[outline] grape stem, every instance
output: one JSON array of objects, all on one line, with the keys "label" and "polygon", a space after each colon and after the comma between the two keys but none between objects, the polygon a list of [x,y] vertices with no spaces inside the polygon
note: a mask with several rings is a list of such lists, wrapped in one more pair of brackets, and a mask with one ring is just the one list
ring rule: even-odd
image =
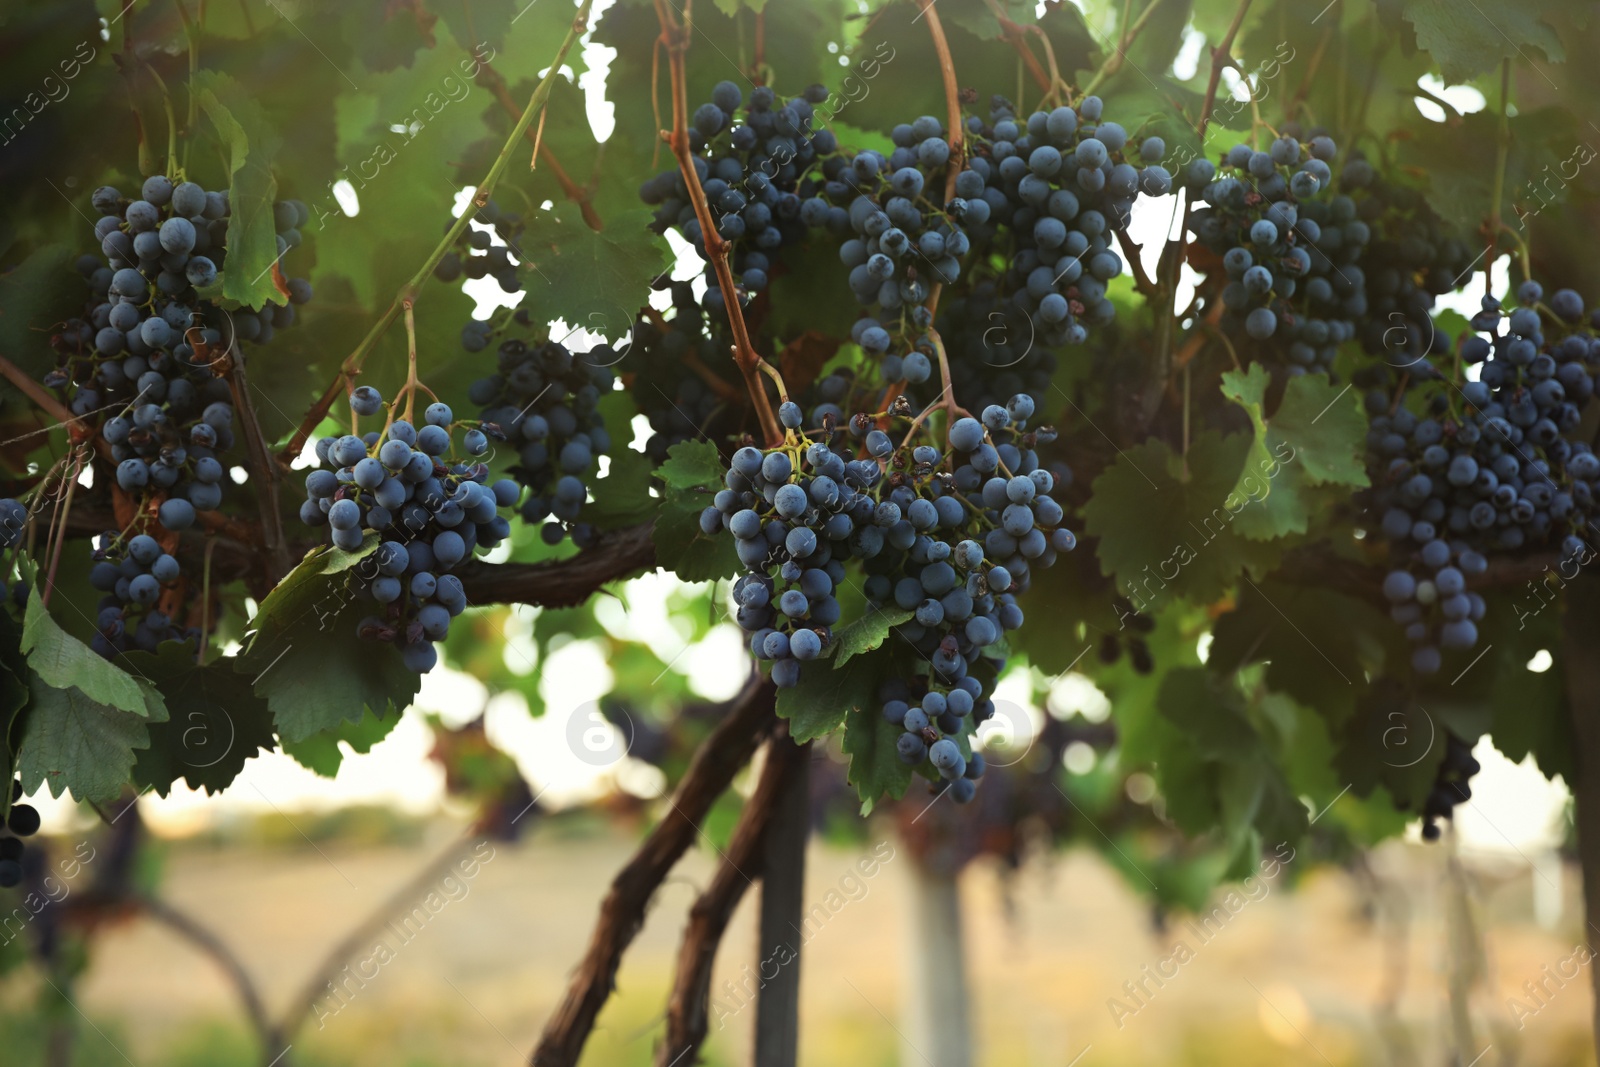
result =
[{"label": "grape stem", "polygon": [[470,205],[463,211],[410,280],[398,291],[387,309],[355,349],[342,363],[334,380],[311,409],[278,457],[278,462],[286,467],[301,452],[307,439],[326,416],[334,401],[350,387],[365,361],[407,304],[414,301],[434,269],[467,228],[477,209],[486,204],[495,186],[508,166],[513,150],[545,106],[566,55],[586,26],[593,0],[583,0],[568,32],[547,71],[483,180],[477,187]]},{"label": "grape stem", "polygon": [[186,174],[190,147],[197,118],[198,103],[192,85],[199,66],[200,33],[199,28],[191,19],[184,0],[176,0],[176,6],[182,22],[187,43],[188,63],[187,109],[184,129],[185,137],[183,148],[183,169]]},{"label": "grape stem", "polygon": [[673,123],[671,131],[661,131],[661,137],[672,149],[701,229],[705,257],[712,265],[733,335],[733,356],[740,370],[768,447],[779,445],[786,438],[759,377],[760,372],[776,373],[761,360],[751,341],[728,260],[730,245],[719,233],[691,156],[687,126],[685,57],[690,41],[692,6],[685,2],[682,22],[662,0],[657,0],[656,9],[661,28],[659,40],[667,50],[672,97]]},{"label": "grape stem", "polygon": [[52,540],[50,561],[41,597],[43,606],[48,607],[63,547],[66,540],[67,521],[71,511],[74,492],[81,472],[83,457],[81,447],[74,449],[72,471],[66,478],[65,492],[58,506],[59,518],[52,521]]},{"label": "grape stem", "polygon": [[1241,0],[1223,38],[1211,52],[1212,64],[1200,117],[1197,126],[1197,133],[1204,150],[1206,128],[1214,108],[1222,70],[1231,63],[1231,48],[1253,0]]},{"label": "grape stem", "polygon": [[1141,13],[1138,19],[1121,34],[1119,43],[1113,46],[1114,54],[1106,58],[1087,85],[1083,89],[1084,97],[1093,94],[1103,81],[1119,72],[1126,61],[1126,51],[1143,31],[1162,0],[1152,0]]},{"label": "grape stem", "polygon": [[1501,109],[1496,149],[1496,159],[1490,213],[1488,223],[1488,245],[1486,261],[1484,268],[1486,294],[1491,295],[1492,273],[1499,237],[1503,227],[1501,209],[1510,140],[1509,115],[1510,59],[1503,59],[1501,74]]},{"label": "grape stem", "polygon": [[197,663],[203,666],[207,655],[210,620],[210,594],[213,560],[217,540],[215,536],[206,536],[203,561],[201,619],[199,642],[197,653]]},{"label": "grape stem", "polygon": [[146,70],[161,90],[163,107],[168,129],[168,137],[166,175],[170,178],[178,176],[182,173],[177,164],[176,152],[177,144],[177,130],[174,110],[167,85],[153,65],[146,63]]},{"label": "grape stem", "polygon": [[[591,202],[590,192],[580,186],[572,179],[547,143],[542,142],[535,131],[526,135],[537,151],[534,159],[543,161],[569,201],[577,205],[586,224],[594,231],[603,230],[603,221]],[[487,62],[479,60],[476,81],[494,95],[508,115],[514,118],[520,114],[502,75]],[[539,124],[542,131],[543,115]]]},{"label": "grape stem", "polygon": [[944,197],[945,203],[953,199],[956,180],[963,166],[964,154],[964,141],[960,95],[952,57],[939,15],[935,8],[935,0],[916,0],[926,20],[939,65],[947,108],[947,120],[950,154],[947,164]]},{"label": "grape stem", "polygon": [[274,463],[251,398],[242,353],[238,347],[236,338],[230,338],[230,351],[223,357],[226,379],[242,424],[241,428],[246,444],[261,517],[261,537],[263,549],[276,576],[286,575],[294,566],[288,550],[282,519],[278,481],[281,471]]},{"label": "grape stem", "polygon": [[[1036,25],[1023,26],[1008,18],[998,0],[985,0],[990,11],[996,19],[1006,39],[1017,53],[1047,100],[1064,85],[1056,70],[1053,49],[1046,34]],[[1052,72],[1047,74],[1027,45],[1025,37],[1028,30],[1036,31],[1042,41]]]}]

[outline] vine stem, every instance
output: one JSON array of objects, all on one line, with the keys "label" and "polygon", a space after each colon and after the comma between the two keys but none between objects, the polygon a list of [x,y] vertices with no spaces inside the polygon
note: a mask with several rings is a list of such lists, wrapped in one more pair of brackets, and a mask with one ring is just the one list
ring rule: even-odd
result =
[{"label": "vine stem", "polygon": [[[586,225],[597,232],[603,229],[603,220],[592,204],[589,193],[572,179],[548,144],[539,140],[536,131],[525,135],[535,146],[538,158],[546,164],[567,198],[578,206]],[[520,114],[503,77],[489,62],[480,60],[476,80],[494,95],[508,115],[515,117]]]},{"label": "vine stem", "polygon": [[1496,149],[1496,161],[1488,226],[1488,249],[1484,271],[1486,294],[1492,284],[1492,270],[1502,225],[1501,206],[1510,141],[1509,116],[1510,61],[1504,58],[1501,73],[1501,95],[1502,103]]},{"label": "vine stem", "polygon": [[213,559],[216,543],[216,536],[207,536],[205,542],[202,582],[201,622],[197,663],[203,666],[207,655],[210,617],[210,595]]},{"label": "vine stem", "polygon": [[673,152],[701,229],[705,256],[712,265],[733,335],[733,353],[769,448],[782,442],[785,436],[759,377],[764,362],[751,342],[728,260],[729,243],[719,234],[691,155],[687,127],[685,56],[689,45],[693,5],[686,1],[681,22],[662,0],[657,0],[656,9],[661,28],[660,40],[668,54],[673,114],[672,130],[660,133]]},{"label": "vine stem", "polygon": [[418,359],[414,315],[413,302],[408,300],[404,305],[404,321],[407,334],[408,352],[408,376],[402,391],[405,395],[405,403],[404,420],[409,423],[413,423],[415,393],[418,385],[417,370]]},{"label": "vine stem", "polygon": [[183,147],[183,171],[187,173],[189,149],[197,119],[198,103],[192,87],[193,80],[198,71],[199,63],[200,33],[199,28],[191,19],[184,0],[176,0],[176,6],[182,22],[187,43],[188,61],[188,75],[186,119],[184,129],[186,135]]},{"label": "vine stem", "polygon": [[470,204],[455,221],[418,270],[398,291],[389,306],[352,353],[343,361],[334,380],[311,409],[284,449],[278,454],[278,462],[285,467],[300,453],[310,435],[326,415],[339,395],[348,390],[365,361],[407,304],[414,302],[433,270],[468,226],[476,210],[484,205],[509,164],[515,147],[544,108],[566,55],[586,26],[593,0],[583,1],[548,70],[475,193]]},{"label": "vine stem", "polygon": [[791,742],[787,730],[780,727],[766,746],[766,760],[755,791],[745,803],[715,876],[690,909],[679,953],[676,974],[667,1009],[667,1034],[655,1053],[658,1067],[691,1062],[706,1037],[708,1026],[708,1001],[716,953],[736,908],[753,881],[747,870],[756,867],[769,827],[786,785],[800,762],[809,757],[809,749]]},{"label": "vine stem", "polygon": [[146,69],[161,90],[163,101],[163,106],[168,128],[168,140],[166,173],[170,178],[180,173],[177,164],[177,130],[175,113],[167,85],[152,65],[147,64]]},{"label": "vine stem", "polygon": [[952,56],[934,0],[916,0],[927,23],[930,36],[938,59],[947,109],[947,124],[949,133],[950,157],[947,164],[944,198],[946,202],[953,198],[955,185],[964,157],[964,139],[959,89]]},{"label": "vine stem", "polygon": [[600,907],[600,913],[587,949],[560,1004],[549,1019],[530,1060],[532,1067],[574,1067],[600,1011],[613,990],[622,954],[643,926],[645,911],[658,886],[700,834],[700,823],[773,727],[775,689],[756,672],[731,702],[723,706],[719,724],[698,748],[661,819],[616,876]]},{"label": "vine stem", "polygon": [[292,567],[283,526],[278,480],[281,471],[273,461],[256,411],[251,398],[242,352],[237,347],[236,338],[230,338],[230,352],[225,357],[225,376],[241,421],[243,433],[247,446],[262,524],[262,547],[276,575],[286,575]]},{"label": "vine stem", "polygon": [[1106,58],[1083,91],[1083,96],[1091,95],[1105,79],[1118,73],[1126,61],[1126,49],[1131,47],[1163,0],[1152,0],[1141,13],[1137,20],[1120,35],[1119,42],[1114,48],[1114,54]]},{"label": "vine stem", "polygon": [[66,488],[59,508],[60,520],[54,524],[53,542],[50,561],[41,598],[43,606],[48,607],[63,547],[66,540],[67,521],[70,515],[74,493],[82,467],[82,454],[75,448],[73,459],[73,467],[66,479]]},{"label": "vine stem", "polygon": [[1223,38],[1212,52],[1212,64],[1197,131],[1203,150],[1206,129],[1213,111],[1222,71],[1230,62],[1231,48],[1253,0],[1241,0],[1239,5]]},{"label": "vine stem", "polygon": [[[1035,27],[1025,27],[1008,18],[998,0],[986,0],[990,12],[996,19],[1005,37],[1022,60],[1035,82],[1044,93],[1049,94],[1055,89],[1058,76],[1047,75],[1026,43],[1026,29]],[[1053,53],[1046,36],[1045,46],[1053,68],[1054,62]]]}]

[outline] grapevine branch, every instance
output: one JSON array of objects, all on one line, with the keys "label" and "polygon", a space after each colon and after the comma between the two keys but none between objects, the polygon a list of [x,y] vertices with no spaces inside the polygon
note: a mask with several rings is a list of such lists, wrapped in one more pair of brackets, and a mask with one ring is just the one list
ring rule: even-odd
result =
[{"label": "grapevine branch", "polygon": [[939,65],[947,108],[947,121],[950,149],[950,156],[947,166],[944,197],[946,202],[953,198],[956,180],[962,168],[964,157],[964,144],[961,101],[953,60],[940,18],[935,8],[935,0],[916,0],[926,20]]},{"label": "grapevine branch", "polygon": [[1211,53],[1212,63],[1205,96],[1197,128],[1197,132],[1203,151],[1206,129],[1214,108],[1222,70],[1231,63],[1231,49],[1253,0],[1241,0],[1223,38]]},{"label": "grapevine branch", "polygon": [[282,520],[279,481],[282,471],[273,461],[251,398],[242,352],[236,347],[224,358],[225,376],[233,396],[235,408],[241,420],[262,523],[262,545],[275,575],[285,575],[292,569],[293,563],[289,554]]},{"label": "grapevine branch", "polygon": [[410,280],[398,291],[387,309],[355,349],[342,363],[336,377],[312,408],[278,458],[279,463],[286,466],[303,450],[306,441],[340,395],[348,391],[365,361],[407,304],[414,303],[421,289],[437,265],[468,226],[477,209],[484,205],[509,164],[515,145],[525,136],[533,121],[543,110],[567,53],[585,28],[593,0],[583,0],[568,32],[547,71],[483,180],[478,186],[468,210],[464,210]]},{"label": "grapevine branch", "polygon": [[759,872],[762,845],[786,783],[809,754],[809,748],[793,743],[781,723],[766,747],[766,763],[754,793],[746,802],[712,882],[691,907],[678,958],[677,971],[668,1005],[666,1038],[657,1050],[656,1060],[658,1067],[691,1062],[705,1039],[708,1026],[708,1001],[715,955],[734,912],[753,880],[748,871]]},{"label": "grapevine branch", "polygon": [[[1054,89],[1058,78],[1046,73],[1026,43],[1026,29],[1035,27],[1025,27],[1008,18],[997,0],[987,0],[989,9],[997,21],[1006,39],[1017,52],[1041,91],[1048,94]],[[1050,46],[1046,37],[1045,46],[1053,64],[1053,53],[1049,52]],[[1045,36],[1040,29],[1040,36]]]},{"label": "grapevine branch", "polygon": [[277,1026],[276,1034],[293,1035],[346,962],[371,945],[373,939],[393,917],[407,910],[428,892],[468,849],[474,842],[471,836],[465,835],[453,841],[390,895],[322,958],[300,990],[290,1002]]},{"label": "grapevine branch", "polygon": [[[683,23],[659,0],[656,9],[661,25],[660,40],[668,53],[673,113],[673,129],[661,134],[671,148],[701,229],[705,256],[713,267],[733,335],[733,355],[742,375],[764,435],[769,445],[780,443],[785,436],[772,409],[759,375],[762,362],[751,341],[728,260],[729,243],[720,235],[696,171],[689,147],[685,74],[685,54],[689,46],[690,10],[686,4]],[[780,399],[788,399],[780,382]]]},{"label": "grapevine branch", "polygon": [[[549,168],[568,200],[578,205],[585,222],[593,231],[603,230],[603,221],[591,202],[590,194],[572,179],[547,143],[536,141],[536,134],[530,130],[526,135],[530,142],[536,142],[538,156]],[[476,81],[494,95],[508,115],[514,118],[520,114],[502,75],[488,62],[480,60]]]},{"label": "grapevine branch", "polygon": [[[223,970],[236,989],[258,1038],[261,1042],[264,1062],[284,1048],[281,1032],[272,1025],[257,985],[238,957],[217,935],[186,913],[155,896],[142,896],[137,899],[138,907],[152,919],[167,927],[208,956]],[[284,1063],[281,1059],[272,1062]]]},{"label": "grapevine branch", "polygon": [[574,1067],[599,1012],[613,990],[621,956],[643,924],[644,913],[656,889],[700,832],[700,822],[773,727],[775,688],[757,672],[727,706],[717,727],[697,750],[663,817],[615,878],[603,902],[588,948],[561,1002],[550,1019],[531,1058],[532,1067]]},{"label": "grapevine branch", "polygon": [[1151,0],[1140,15],[1138,19],[1121,34],[1118,45],[1113,46],[1113,54],[1106,59],[1083,91],[1084,95],[1091,95],[1104,80],[1120,71],[1126,60],[1126,51],[1143,31],[1162,0]]}]

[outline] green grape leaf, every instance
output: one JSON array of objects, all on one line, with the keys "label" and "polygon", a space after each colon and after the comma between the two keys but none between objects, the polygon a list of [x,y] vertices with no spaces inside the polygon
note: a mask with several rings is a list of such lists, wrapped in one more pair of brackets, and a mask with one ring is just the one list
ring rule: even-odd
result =
[{"label": "green grape leaf", "polygon": [[351,554],[328,548],[314,550],[266,597],[252,622],[246,653],[234,659],[233,670],[250,677],[255,693],[266,700],[282,741],[300,741],[345,722],[359,720],[364,707],[378,714],[407,706],[420,687],[420,676],[405,668],[393,643],[365,640],[357,635],[357,623],[368,610],[358,590],[362,576],[347,574],[377,547],[377,536],[370,533],[362,550]]},{"label": "green grape leaf", "polygon": [[725,532],[715,536],[706,535],[699,527],[699,516],[723,484],[724,467],[716,448],[710,442],[690,440],[674,444],[657,472],[665,487],[652,536],[660,565],[673,571],[686,581],[702,581],[731,577],[741,570],[731,536]]},{"label": "green grape leaf", "polygon": [[[29,668],[39,676],[45,685],[56,689],[77,688],[91,701],[142,717],[150,713],[147,687],[132,675],[96,653],[80,640],[65,632],[53,618],[43,603],[36,583],[30,590],[21,639],[21,650],[26,653]],[[159,709],[160,701],[157,696],[155,706]]]},{"label": "green grape leaf", "polygon": [[778,690],[776,704],[777,715],[789,721],[791,736],[798,742],[825,736],[844,724],[848,711],[864,708],[876,714],[876,681],[882,669],[869,657],[846,664],[842,662],[818,661],[802,665],[799,682],[794,687]]},{"label": "green grape leaf", "polygon": [[[845,717],[845,728],[842,747],[850,762],[847,778],[861,801],[861,815],[870,814],[878,798],[882,796],[898,799],[904,795],[913,778],[913,768],[901,760],[895,745],[902,729],[887,721],[875,703],[849,709]],[[876,692],[875,678],[870,692]]]},{"label": "green grape leaf", "polygon": [[1099,539],[1097,549],[1102,573],[1115,579],[1141,612],[1178,595],[1206,602],[1220,597],[1243,571],[1260,571],[1275,562],[1281,550],[1272,543],[1251,543],[1234,528],[1234,519],[1252,503],[1234,492],[1250,442],[1247,434],[1234,434],[1225,438],[1209,432],[1195,437],[1186,463],[1162,441],[1154,438],[1125,450],[1094,482],[1091,498],[1082,510],[1088,532]]},{"label": "green grape leaf", "polygon": [[592,500],[584,505],[581,515],[582,521],[604,529],[632,526],[649,520],[659,510],[661,499],[651,495],[652,467],[647,455],[624,446],[612,453],[607,475],[592,482]]},{"label": "green grape leaf", "polygon": [[[468,45],[487,45],[494,49],[501,48],[519,9],[538,0],[428,0],[427,6],[445,23],[455,41]],[[553,6],[558,0],[542,0],[546,6]]]},{"label": "green grape leaf", "polygon": [[834,660],[836,667],[841,667],[855,656],[879,648],[889,637],[893,628],[914,618],[914,611],[895,608],[880,608],[873,609],[867,614],[839,630],[835,635],[834,647],[838,650]]},{"label": "green grape leaf", "polygon": [[647,228],[653,217],[646,209],[633,209],[607,221],[606,229],[597,233],[585,225],[576,206],[560,202],[552,210],[533,213],[515,251],[522,263],[521,275],[526,289],[519,307],[537,324],[558,320],[612,337],[626,335],[653,280],[673,263],[669,248],[664,239]]},{"label": "green grape leaf", "polygon": [[272,273],[278,254],[273,208],[278,186],[271,168],[281,143],[258,104],[228,75],[205,69],[190,77],[189,90],[227,147],[231,180],[228,191],[230,212],[227,234],[227,264],[224,296],[246,307],[259,308],[269,303],[287,304],[287,295],[279,290]]},{"label": "green grape leaf", "polygon": [[1474,0],[1465,6],[1448,0],[1404,0],[1403,17],[1415,27],[1418,46],[1430,53],[1438,63],[1446,84],[1459,84],[1494,68],[1503,59],[1532,64],[1528,49],[1538,50],[1547,62],[1560,63],[1566,59],[1561,39],[1547,19],[1563,5],[1523,0]]},{"label": "green grape leaf", "polygon": [[267,704],[251,690],[248,680],[224,663],[196,666],[192,649],[177,642],[165,642],[154,653],[136,652],[128,654],[129,662],[158,686],[171,718],[149,729],[150,746],[140,751],[132,774],[136,786],[153,788],[161,797],[169,794],[174,782],[181,777],[192,788],[214,793],[224,790],[237,776],[249,758],[275,747],[272,716]]},{"label": "green grape leaf", "polygon": [[283,751],[302,765],[323,777],[332,778],[336,776],[344,758],[343,745],[357,754],[365,754],[386,737],[399,723],[401,716],[397,714],[379,716],[365,708],[357,721],[343,721],[334,726],[293,741],[282,739]]},{"label": "green grape leaf", "polygon": [[1405,663],[1405,650],[1397,640],[1398,630],[1377,608],[1337,590],[1263,582],[1241,587],[1235,607],[1217,620],[1207,667],[1228,675],[1253,663],[1265,662],[1267,685],[1318,711],[1335,728],[1350,718],[1365,687],[1365,677],[1381,673],[1386,663]]},{"label": "green grape leaf", "polygon": [[[1365,488],[1370,484],[1364,465],[1365,436],[1368,426],[1359,397],[1348,384],[1339,389],[1322,374],[1308,374],[1290,378],[1282,399],[1269,421],[1268,442],[1276,456],[1294,467],[1308,484]],[[1287,456],[1280,445],[1288,446]]]},{"label": "green grape leaf", "polygon": [[137,751],[149,747],[148,724],[167,721],[167,710],[154,686],[135,683],[143,700],[143,711],[139,714],[92,699],[77,687],[55,688],[37,673],[30,673],[28,710],[21,739],[19,768],[24,790],[31,792],[46,784],[54,797],[69,791],[76,800],[105,801],[115,799],[130,780]]}]

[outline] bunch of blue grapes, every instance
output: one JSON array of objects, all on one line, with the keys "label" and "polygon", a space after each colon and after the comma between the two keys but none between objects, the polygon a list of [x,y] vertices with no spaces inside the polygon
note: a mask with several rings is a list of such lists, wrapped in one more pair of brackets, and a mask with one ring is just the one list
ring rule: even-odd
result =
[{"label": "bunch of blue grapes", "polygon": [[90,646],[108,660],[131,649],[152,652],[164,641],[198,642],[200,629],[185,625],[160,607],[165,594],[177,591],[182,571],[178,560],[154,537],[144,532],[127,538],[113,531],[99,536],[89,577],[90,585],[104,595],[97,604],[96,631]]},{"label": "bunch of blue grapes", "polygon": [[[294,324],[297,306],[311,299],[311,286],[300,278],[288,281],[288,303],[228,312],[199,294],[227,264],[225,242],[230,210],[227,194],[155,175],[144,182],[140,199],[128,200],[110,186],[95,190],[91,203],[102,214],[95,227],[106,260],[84,255],[77,264],[91,291],[84,318],[68,322],[53,340],[58,366],[43,379],[46,386],[63,391],[71,412],[97,425],[116,465],[116,484],[141,503],[158,501],[159,525],[173,533],[192,527],[199,512],[214,510],[221,504],[224,467],[217,457],[234,446],[232,393],[217,369],[223,357],[243,358],[235,341],[267,343],[276,329]],[[282,201],[273,209],[280,257],[297,244],[309,211],[300,201]]]},{"label": "bunch of blue grapes", "polygon": [[1041,397],[1049,392],[1058,363],[1056,352],[1038,333],[1027,310],[1005,297],[994,281],[985,278],[960,295],[947,298],[940,305],[938,328],[949,362],[954,394],[962,404],[977,412],[993,404],[1005,405],[1007,399],[1020,393]]},{"label": "bunch of blue grapes", "polygon": [[[358,551],[370,531],[382,538],[377,549],[357,572],[361,593],[379,606],[358,623],[361,637],[395,643],[408,669],[425,674],[438,662],[434,643],[445,638],[451,620],[468,606],[463,585],[451,571],[472,558],[475,549],[491,549],[510,535],[510,522],[499,510],[515,507],[522,490],[510,478],[489,482],[490,437],[479,426],[457,422],[449,406],[439,401],[427,406],[421,427],[393,417],[381,431],[319,439],[314,449],[323,467],[308,472],[300,518],[310,528],[328,527],[332,544],[346,551]],[[351,394],[351,406],[357,417],[377,416],[386,409],[380,393],[370,387],[360,387]],[[462,430],[459,452],[453,438]]]},{"label": "bunch of blue grapes", "polygon": [[1372,234],[1362,256],[1367,302],[1366,315],[1357,319],[1358,337],[1368,354],[1382,355],[1391,366],[1414,367],[1427,357],[1448,355],[1453,338],[1437,328],[1431,317],[1436,297],[1453,291],[1463,276],[1470,271],[1476,253],[1462,240],[1458,229],[1435,212],[1421,192],[1384,177],[1357,151],[1339,172],[1340,190],[1355,199],[1358,219],[1368,225]]},{"label": "bunch of blue grapes", "polygon": [[42,822],[39,811],[31,805],[20,802],[24,794],[20,780],[12,779],[9,784],[11,792],[11,805],[7,816],[6,827],[11,836],[0,837],[0,888],[13,888],[20,884],[23,878],[23,868],[22,864],[25,847],[22,839],[37,834]]},{"label": "bunch of blue grapes", "polygon": [[[1028,429],[1035,403],[1024,394],[983,411],[983,421],[962,417],[950,428],[948,454],[929,444],[896,443],[871,415],[858,415],[814,441],[795,433],[802,421],[798,404],[784,403],[779,414],[791,435],[784,445],[764,452],[751,446],[736,451],[723,488],[701,515],[702,531],[731,534],[746,572],[735,584],[736,620],[749,633],[751,653],[772,664],[772,678],[782,688],[799,683],[803,664],[822,655],[832,643],[841,612],[837,592],[851,578],[847,561],[860,560],[863,592],[872,611],[899,609],[912,616],[894,627],[897,641],[887,654],[913,650],[921,662],[902,683],[922,710],[912,710],[906,697],[895,697],[883,711],[905,729],[898,752],[908,763],[929,765],[943,782],[972,781],[970,760],[948,761],[946,751],[974,729],[994,710],[985,693],[979,659],[998,660],[1003,634],[1024,621],[1015,597],[1029,586],[1033,567],[1045,567],[1076,544],[1061,507],[1049,497],[1054,477],[1039,466],[1035,445],[1054,436],[1048,429]],[[970,799],[969,787],[957,787],[956,799]]]},{"label": "bunch of blue grapes", "polygon": [[848,285],[860,303],[873,309],[883,325],[868,326],[866,335],[855,338],[869,354],[881,355],[889,350],[892,334],[913,334],[927,328],[931,321],[915,321],[915,310],[928,299],[934,285],[955,283],[972,244],[962,227],[970,206],[959,198],[943,203],[944,178],[950,164],[951,148],[941,121],[924,115],[912,123],[895,126],[891,136],[896,147],[888,157],[874,150],[864,150],[849,158],[837,157],[824,164],[823,197],[802,207],[802,217],[809,225],[827,227],[844,238],[838,253],[848,273]]},{"label": "bunch of blue grapes", "polygon": [[[474,213],[474,220],[488,229],[468,227],[457,238],[456,245],[441,258],[434,270],[435,277],[446,282],[453,282],[463,277],[474,280],[492,276],[505,293],[517,293],[523,289],[518,274],[518,261],[513,252],[517,247],[525,224],[520,214],[503,210],[491,199]],[[455,223],[447,222],[444,229],[447,234]],[[503,244],[495,245],[493,235],[499,236]]]},{"label": "bunch of blue grapes", "polygon": [[541,525],[541,536],[547,544],[556,544],[569,535],[581,547],[588,547],[596,534],[592,526],[579,520],[587,495],[586,479],[613,444],[597,404],[614,387],[618,354],[606,343],[577,354],[556,341],[525,339],[502,331],[496,351],[497,367],[494,374],[473,382],[468,393],[473,403],[482,405],[482,426],[514,449],[518,460],[509,470],[517,482],[531,490],[519,508],[524,522]]},{"label": "bunch of blue grapes", "polygon": [[1200,246],[1211,253],[1210,270],[1219,265],[1226,279],[1221,292],[1223,329],[1247,347],[1247,355],[1282,366],[1288,375],[1329,370],[1340,344],[1356,336],[1356,322],[1368,317],[1365,274],[1359,262],[1372,234],[1368,224],[1357,217],[1357,204],[1347,195],[1333,193],[1331,167],[1338,150],[1332,139],[1318,132],[1304,145],[1292,136],[1278,137],[1264,153],[1242,143],[1229,150],[1219,170],[1203,159],[1193,163],[1184,176],[1190,191],[1209,206],[1192,211],[1189,224]]},{"label": "bunch of blue grapes", "polygon": [[1380,516],[1392,568],[1382,586],[1393,616],[1414,643],[1412,666],[1419,674],[1437,673],[1446,651],[1464,651],[1476,645],[1485,602],[1466,586],[1487,568],[1490,555],[1555,544],[1565,558],[1584,555],[1600,489],[1600,459],[1587,441],[1572,439],[1595,388],[1592,367],[1600,358],[1596,317],[1586,315],[1583,297],[1571,290],[1556,291],[1547,304],[1539,283],[1525,281],[1517,290],[1519,305],[1507,315],[1496,300],[1487,297],[1457,349],[1464,365],[1482,365],[1477,379],[1457,387],[1435,377],[1414,388],[1422,398],[1420,414],[1380,389],[1368,393],[1370,503]]},{"label": "bunch of blue grapes", "polygon": [[1453,809],[1471,798],[1470,779],[1481,770],[1481,766],[1472,753],[1472,745],[1447,731],[1444,757],[1436,772],[1435,780],[1424,801],[1422,816],[1421,835],[1425,841],[1437,841],[1441,836],[1440,820],[1453,818]]},{"label": "bunch of blue grapes", "polygon": [[[814,164],[837,150],[837,139],[831,130],[813,130],[814,106],[827,100],[829,90],[817,84],[785,102],[768,86],[755,86],[746,105],[741,87],[725,80],[714,87],[711,100],[693,111],[689,136],[696,174],[719,235],[733,246],[730,260],[743,302],[767,287],[779,248],[803,240],[807,225],[801,222],[802,203],[815,194]],[[659,234],[675,228],[704,256],[704,236],[681,172],[675,168],[659,173],[640,186],[640,199],[656,207],[653,227]],[[709,311],[722,311],[724,297],[708,264],[704,305]]]},{"label": "bunch of blue grapes", "polygon": [[1036,335],[1047,345],[1082,344],[1093,327],[1108,325],[1116,314],[1106,296],[1106,285],[1124,269],[1115,245],[1117,233],[1125,229],[1138,196],[1162,196],[1171,191],[1172,175],[1159,163],[1167,151],[1161,137],[1147,137],[1133,144],[1125,127],[1104,118],[1101,98],[1088,95],[1074,107],[1034,112],[1021,121],[1012,103],[997,95],[992,101],[989,122],[970,117],[967,127],[979,144],[954,186],[960,212],[977,240],[1008,230],[1012,241],[999,247],[1009,258],[1005,284],[1017,306],[1030,314]]}]

